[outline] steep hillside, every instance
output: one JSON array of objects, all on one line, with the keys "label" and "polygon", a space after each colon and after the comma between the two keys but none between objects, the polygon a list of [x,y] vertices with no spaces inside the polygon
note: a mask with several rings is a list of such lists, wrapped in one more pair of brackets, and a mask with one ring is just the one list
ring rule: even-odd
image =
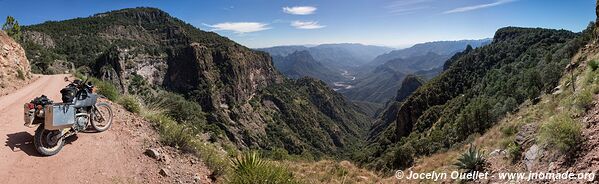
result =
[{"label": "steep hillside", "polygon": [[267,53],[251,50],[215,33],[202,31],[160,10],[152,8],[133,8],[114,11],[87,17],[24,27],[25,33],[39,36],[26,39],[25,44],[27,55],[31,56],[35,71],[45,73],[53,72],[53,68],[58,68],[72,62],[79,72],[87,73],[115,84],[121,92],[141,96],[146,96],[165,89],[182,95],[188,100],[199,104],[201,108],[196,110],[205,112],[207,122],[194,119],[184,123],[200,124],[196,127],[213,127],[202,130],[211,135],[211,140],[229,141],[241,148],[261,148],[265,149],[284,148],[294,154],[310,153],[315,154],[339,155],[354,144],[359,144],[361,138],[365,135],[369,120],[363,113],[320,82],[312,80],[304,80],[294,81],[285,79],[274,67],[270,57]]},{"label": "steep hillside", "polygon": [[382,112],[378,118],[373,124],[370,131],[371,133],[369,139],[371,139],[374,137],[379,136],[379,132],[390,126],[390,123],[394,122],[397,117],[398,110],[402,102],[411,95],[415,91],[425,83],[420,77],[413,75],[408,75],[402,82],[401,87],[397,91],[394,99],[389,100],[384,108],[381,112]]},{"label": "steep hillside", "polygon": [[[578,173],[583,178],[567,180],[556,180],[552,183],[594,183],[599,181],[595,174],[599,171],[596,162],[598,153],[596,148],[599,143],[599,139],[596,135],[599,131],[599,82],[597,66],[599,66],[599,45],[597,45],[597,37],[592,32],[597,30],[596,25],[592,24],[577,39],[579,44],[583,45],[573,57],[568,60],[568,67],[562,68],[563,74],[556,87],[549,93],[543,94],[532,100],[528,100],[518,106],[517,110],[508,114],[502,118],[492,127],[480,135],[476,135],[464,142],[475,146],[485,152],[485,171],[493,174],[503,172],[518,173]],[[469,149],[469,145],[458,145],[451,148],[446,152],[437,153],[430,156],[418,158],[410,170],[416,172],[448,172],[456,170],[454,164],[459,156]],[[492,177],[486,180],[476,181],[482,183],[499,183],[508,181]],[[513,178],[510,182],[530,182],[525,179]],[[546,182],[553,182],[549,180],[533,179],[531,183]],[[442,182],[451,182],[451,180],[446,180]]]},{"label": "steep hillside", "polygon": [[33,76],[31,75],[29,62],[22,47],[5,33],[2,31],[0,31],[0,96],[4,95],[28,83]]},{"label": "steep hillside", "polygon": [[282,73],[286,76],[293,79],[297,79],[303,77],[310,77],[322,80],[331,86],[335,82],[345,80],[345,78],[338,72],[332,70],[315,60],[309,52],[309,51],[304,50],[302,51],[297,51],[286,56],[273,56],[273,62],[276,68]]},{"label": "steep hillside", "polygon": [[422,86],[401,103],[397,104],[397,111],[389,111],[382,115],[385,128],[373,128],[370,135],[369,144],[357,158],[377,169],[389,169],[409,167],[413,162],[413,157],[427,155],[445,150],[465,140],[472,134],[483,133],[507,113],[516,110],[517,106],[527,100],[533,100],[539,95],[554,88],[562,74],[562,70],[576,51],[585,43],[583,38],[578,34],[566,31],[535,28],[523,28],[507,27],[497,31],[491,44],[459,54],[448,61],[451,65],[445,71]]}]

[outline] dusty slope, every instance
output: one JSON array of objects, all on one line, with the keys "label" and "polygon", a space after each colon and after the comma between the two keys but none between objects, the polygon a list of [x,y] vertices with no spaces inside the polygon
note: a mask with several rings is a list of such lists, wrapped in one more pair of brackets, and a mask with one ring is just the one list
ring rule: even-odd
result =
[{"label": "dusty slope", "polygon": [[[60,99],[59,90],[67,84],[63,81],[64,75],[56,75],[52,76],[42,76],[34,82],[15,92],[0,98],[0,135],[4,135],[5,143],[0,149],[0,176],[3,180],[2,183],[36,183],[52,181],[50,183],[172,183],[178,181],[193,181],[194,175],[200,175],[201,180],[206,180],[205,176],[208,171],[200,164],[191,164],[189,156],[174,154],[168,162],[159,162],[142,154],[147,147],[158,147],[156,135],[149,125],[138,117],[126,112],[116,105],[114,106],[115,116],[115,122],[109,131],[101,133],[81,133],[74,137],[67,139],[67,143],[59,154],[49,157],[42,157],[34,150],[32,142],[34,128],[27,128],[23,126],[22,113],[22,104],[39,95],[46,94],[52,99]],[[170,177],[164,177],[159,174],[160,168],[166,168],[170,170]]]},{"label": "dusty slope", "polygon": [[0,31],[0,96],[5,95],[25,85],[30,82],[33,77],[30,71],[30,66],[29,62],[26,57],[23,48],[16,42],[2,31]]}]

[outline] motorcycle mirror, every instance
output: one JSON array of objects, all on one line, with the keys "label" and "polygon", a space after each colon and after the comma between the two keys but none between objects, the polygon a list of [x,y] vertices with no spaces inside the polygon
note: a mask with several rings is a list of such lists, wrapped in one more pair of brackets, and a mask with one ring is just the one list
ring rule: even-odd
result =
[{"label": "motorcycle mirror", "polygon": [[85,80],[80,84],[86,84],[89,78],[86,73],[85,78]]},{"label": "motorcycle mirror", "polygon": [[64,77],[64,81],[67,82],[69,82],[69,78],[68,77]]}]

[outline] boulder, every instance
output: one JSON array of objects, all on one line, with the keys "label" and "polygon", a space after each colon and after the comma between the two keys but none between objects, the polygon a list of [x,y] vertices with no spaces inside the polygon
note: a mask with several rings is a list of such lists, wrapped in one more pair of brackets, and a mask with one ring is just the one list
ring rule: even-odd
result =
[{"label": "boulder", "polygon": [[526,166],[527,170],[530,171],[533,169],[534,164],[541,153],[541,149],[535,144],[534,144],[526,151],[524,157],[524,161],[523,161]]},{"label": "boulder", "polygon": [[160,154],[157,149],[153,148],[148,148],[147,150],[146,148],[145,154],[152,158],[156,159],[160,159]]},{"label": "boulder", "polygon": [[169,177],[171,174],[169,170],[165,168],[161,168],[160,172],[158,173],[165,177]]}]

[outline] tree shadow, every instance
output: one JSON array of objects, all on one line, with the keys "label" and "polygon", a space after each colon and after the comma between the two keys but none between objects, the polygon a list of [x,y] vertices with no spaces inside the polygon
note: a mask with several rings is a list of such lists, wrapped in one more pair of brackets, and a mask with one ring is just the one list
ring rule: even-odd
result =
[{"label": "tree shadow", "polygon": [[[33,142],[34,141],[34,137],[30,133],[23,131],[24,132],[20,132],[6,135],[7,137],[5,144],[8,147],[14,152],[22,151],[29,156],[42,157],[44,156],[40,154],[36,151],[35,146]],[[77,135],[76,134],[74,135],[66,138],[65,141],[65,145],[70,144],[74,141],[78,139]]]}]

